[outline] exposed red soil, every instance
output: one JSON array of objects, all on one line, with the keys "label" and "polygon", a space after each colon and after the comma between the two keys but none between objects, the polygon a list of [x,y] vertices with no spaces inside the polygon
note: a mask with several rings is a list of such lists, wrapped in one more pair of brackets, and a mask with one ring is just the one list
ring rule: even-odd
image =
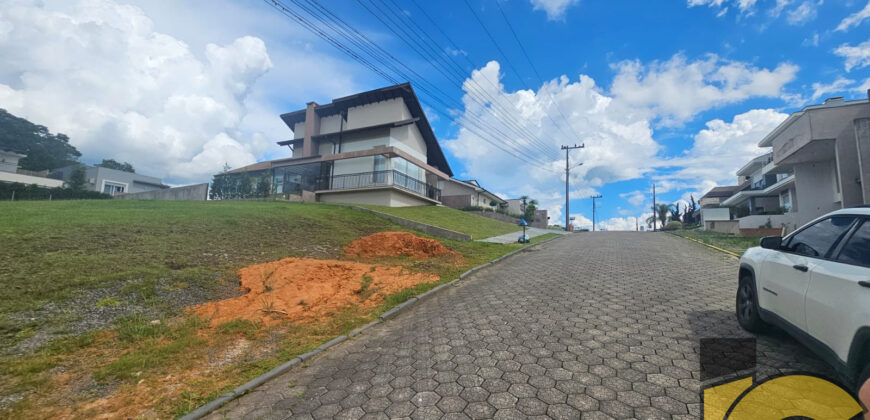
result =
[{"label": "exposed red soil", "polygon": [[287,258],[278,261],[246,267],[238,271],[242,282],[239,289],[247,291],[244,295],[215,302],[210,302],[192,307],[195,313],[210,321],[213,326],[239,318],[271,324],[283,320],[317,319],[352,305],[374,306],[382,302],[385,296],[424,283],[438,281],[438,276],[432,274],[414,273],[405,270],[401,267],[384,267],[356,262],[305,258]]},{"label": "exposed red soil", "polygon": [[406,256],[418,259],[425,259],[447,255],[460,255],[447,248],[437,240],[422,238],[407,232],[380,232],[356,240],[345,246],[345,256],[351,258],[372,258],[394,256]]}]

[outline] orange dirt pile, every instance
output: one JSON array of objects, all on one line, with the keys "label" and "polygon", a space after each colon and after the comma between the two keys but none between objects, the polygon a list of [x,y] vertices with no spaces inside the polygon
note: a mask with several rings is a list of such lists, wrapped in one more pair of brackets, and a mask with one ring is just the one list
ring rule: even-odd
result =
[{"label": "orange dirt pile", "polygon": [[419,259],[424,259],[446,255],[460,255],[447,248],[437,240],[422,238],[407,232],[380,232],[356,240],[347,245],[345,249],[345,256],[351,258],[357,257],[370,258],[393,256],[407,256]]},{"label": "orange dirt pile", "polygon": [[210,302],[190,308],[198,315],[209,320],[213,326],[239,318],[271,324],[283,320],[315,319],[353,305],[373,306],[381,302],[385,296],[422,283],[438,281],[437,275],[406,272],[400,267],[382,267],[356,262],[302,258],[287,258],[278,261],[246,267],[238,271],[241,281],[240,289],[248,291],[245,295],[216,302]]}]

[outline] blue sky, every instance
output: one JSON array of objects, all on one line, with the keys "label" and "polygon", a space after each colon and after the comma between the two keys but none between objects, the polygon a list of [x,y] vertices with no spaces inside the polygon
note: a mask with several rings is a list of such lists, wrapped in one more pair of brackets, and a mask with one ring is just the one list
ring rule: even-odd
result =
[{"label": "blue sky", "polygon": [[[776,0],[600,1],[582,0],[468,0],[468,4],[491,32],[498,46],[493,44],[463,0],[433,2],[393,0],[339,0],[322,3],[449,96],[451,106],[442,106],[416,87],[456,176],[477,179],[491,191],[508,196],[531,195],[552,211],[553,222],[564,218],[564,156],[558,145],[584,142],[587,148],[572,152],[572,162],[584,162],[573,171],[571,213],[584,225],[591,217],[591,194],[600,193],[598,219],[609,229],[634,228],[634,218],[649,212],[651,184],[657,183],[660,201],[675,202],[732,180],[735,169],[760,152],[754,145],[789,113],[832,96],[863,100],[870,85],[870,6],[866,1]],[[303,107],[306,101],[327,102],[333,98],[388,85],[387,81],[261,1],[150,1],[90,0],[78,2],[11,0],[0,14],[0,54],[11,59],[0,73],[0,106],[69,135],[92,162],[105,157],[119,158],[175,184],[204,180],[225,162],[232,166],[288,155],[273,143],[291,135],[276,115]],[[361,5],[400,11],[404,23],[418,25],[439,47],[438,60],[456,60],[465,88],[441,75],[430,60],[422,58]],[[469,128],[474,120],[500,127],[529,163],[506,154],[497,133],[479,135]],[[473,100],[475,85],[486,91],[487,107],[502,110],[498,116]],[[529,64],[500,12],[501,7],[535,66]],[[51,67],[44,58],[48,53],[60,58]],[[543,147],[523,144],[531,138]],[[441,31],[458,45],[454,50]]]}]

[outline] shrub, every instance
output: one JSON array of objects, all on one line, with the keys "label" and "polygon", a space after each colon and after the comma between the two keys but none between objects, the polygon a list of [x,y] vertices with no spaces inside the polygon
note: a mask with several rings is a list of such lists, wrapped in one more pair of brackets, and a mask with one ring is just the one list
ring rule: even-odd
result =
[{"label": "shrub", "polygon": [[670,221],[666,226],[661,229],[667,231],[680,229],[682,227],[682,223],[679,221]]}]

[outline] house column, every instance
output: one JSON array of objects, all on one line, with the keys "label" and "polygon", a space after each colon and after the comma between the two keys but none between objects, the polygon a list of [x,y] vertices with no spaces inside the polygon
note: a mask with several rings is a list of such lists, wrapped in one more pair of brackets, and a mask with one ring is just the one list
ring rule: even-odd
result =
[{"label": "house column", "polygon": [[320,131],[320,117],[316,114],[315,109],[318,105],[315,101],[307,103],[305,122],[305,126],[302,149],[302,157],[310,157],[316,154],[314,149],[313,136],[318,135]]},{"label": "house column", "polygon": [[870,204],[870,118],[862,118],[854,120],[855,134],[857,146],[858,168],[863,196],[863,204]]}]

